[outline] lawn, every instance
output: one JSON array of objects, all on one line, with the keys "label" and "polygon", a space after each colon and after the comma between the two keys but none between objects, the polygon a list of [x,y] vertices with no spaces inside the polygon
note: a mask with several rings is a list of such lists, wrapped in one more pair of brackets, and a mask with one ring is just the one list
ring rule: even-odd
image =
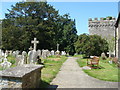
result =
[{"label": "lawn", "polygon": [[[108,62],[110,59],[103,60],[101,59],[100,58],[99,67],[101,67],[101,69],[95,69],[87,70],[83,70],[84,72],[93,77],[101,80],[107,81],[118,82],[118,69],[116,65],[114,64],[109,64]],[[87,66],[87,62],[86,64],[87,60],[88,59],[81,58],[80,57],[77,61],[80,67]]]},{"label": "lawn", "polygon": [[45,59],[42,59],[43,62],[44,60],[44,64],[45,66],[42,70],[41,78],[42,80],[42,85],[40,86],[44,87],[42,88],[47,87],[47,85],[49,85],[51,81],[55,78],[60,69],[61,66],[67,58],[68,57],[62,56],[59,57],[55,56],[51,56]]}]

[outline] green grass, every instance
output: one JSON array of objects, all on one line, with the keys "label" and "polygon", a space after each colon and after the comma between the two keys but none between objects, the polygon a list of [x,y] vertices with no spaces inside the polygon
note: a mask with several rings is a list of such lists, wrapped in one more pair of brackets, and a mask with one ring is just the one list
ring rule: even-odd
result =
[{"label": "green grass", "polygon": [[16,66],[14,65],[16,61],[15,62],[15,57],[13,56],[8,56],[7,58],[10,63],[12,63],[13,66]]},{"label": "green grass", "polygon": [[[111,59],[104,60],[100,59],[99,66],[100,67],[102,68],[100,69],[95,69],[87,70],[83,70],[84,72],[93,77],[101,80],[107,81],[118,82],[118,69],[115,64],[110,64],[107,62]],[[80,67],[87,66],[87,59],[79,58],[77,61]]]},{"label": "green grass", "polygon": [[[60,68],[63,63],[67,58],[68,57],[62,56],[59,57],[53,56],[50,57],[46,59],[42,59],[44,60],[44,64],[45,66],[42,70],[41,77],[42,81],[42,85],[40,86],[44,87],[48,87],[46,86],[49,85],[51,81],[55,78],[60,69]],[[55,60],[56,58],[56,62]]]}]

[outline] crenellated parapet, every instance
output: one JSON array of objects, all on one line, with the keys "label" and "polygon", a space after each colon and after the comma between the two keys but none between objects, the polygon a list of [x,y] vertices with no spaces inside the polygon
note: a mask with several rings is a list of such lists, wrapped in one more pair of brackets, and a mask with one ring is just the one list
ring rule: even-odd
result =
[{"label": "crenellated parapet", "polygon": [[117,18],[112,17],[111,19],[109,18],[104,19],[106,18],[101,18],[97,19],[99,18],[93,18],[95,19],[89,18],[89,21],[88,19],[89,23],[88,27],[113,27],[115,25],[116,19]]},{"label": "crenellated parapet", "polygon": [[92,22],[97,21],[114,21],[115,20],[116,22],[116,18],[114,17],[113,17],[110,19],[109,17],[105,18],[101,17],[102,18],[96,18],[92,19],[94,18],[89,18],[89,21],[94,21]]},{"label": "crenellated parapet", "polygon": [[114,17],[110,18],[112,17],[108,18],[110,17],[106,18],[102,18],[104,17],[100,18],[96,18],[92,19],[94,18],[89,18],[88,20],[89,34],[92,35],[96,34],[102,36],[102,37],[106,37],[113,36],[114,38],[115,32],[114,28],[115,30],[114,26],[116,22],[116,18]]}]

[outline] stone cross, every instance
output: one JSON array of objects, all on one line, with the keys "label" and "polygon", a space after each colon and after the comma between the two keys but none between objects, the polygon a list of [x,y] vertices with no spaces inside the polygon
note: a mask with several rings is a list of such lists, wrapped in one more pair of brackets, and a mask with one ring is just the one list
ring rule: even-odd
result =
[{"label": "stone cross", "polygon": [[57,52],[59,49],[59,44],[57,44]]},{"label": "stone cross", "polygon": [[29,49],[31,52],[33,49],[31,45]]},{"label": "stone cross", "polygon": [[35,40],[30,42],[34,44],[34,49],[36,52],[37,43],[39,43],[39,40],[38,42],[36,38],[33,39]]}]

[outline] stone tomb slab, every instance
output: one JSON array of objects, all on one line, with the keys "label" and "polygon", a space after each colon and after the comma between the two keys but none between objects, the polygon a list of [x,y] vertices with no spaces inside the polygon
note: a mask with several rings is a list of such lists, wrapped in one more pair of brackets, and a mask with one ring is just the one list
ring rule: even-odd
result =
[{"label": "stone tomb slab", "polygon": [[31,64],[27,64],[25,65],[19,66],[12,68],[7,69],[1,72],[3,73],[0,73],[0,84],[1,82],[0,87],[1,89],[1,87],[4,88],[39,88],[40,86],[41,70],[43,67],[43,65],[35,65]]}]

